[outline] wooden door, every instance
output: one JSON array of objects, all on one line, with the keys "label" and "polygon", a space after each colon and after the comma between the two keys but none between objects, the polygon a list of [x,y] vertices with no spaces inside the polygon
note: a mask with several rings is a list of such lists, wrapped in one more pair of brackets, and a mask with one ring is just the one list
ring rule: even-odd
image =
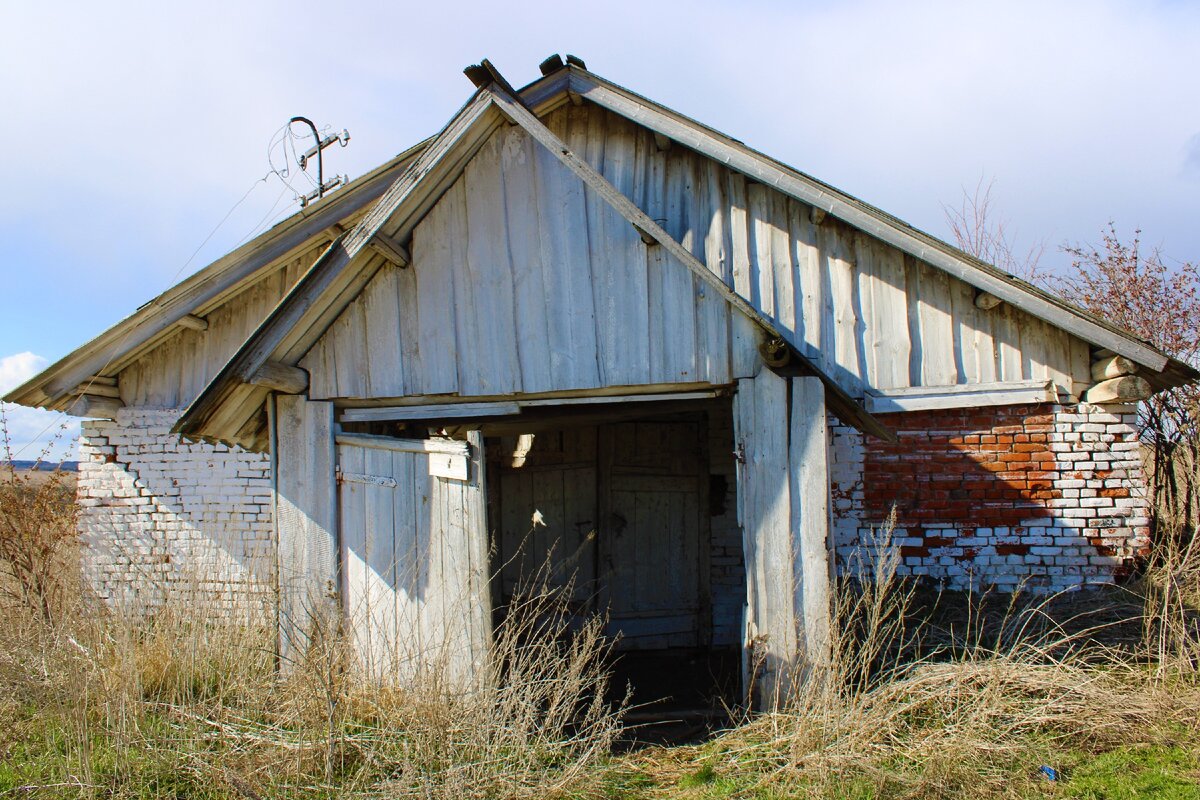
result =
[{"label": "wooden door", "polygon": [[524,583],[559,587],[572,586],[572,602],[580,615],[595,611],[595,559],[597,520],[597,428],[590,426],[518,436],[505,436],[496,441],[489,455],[493,461],[497,476],[493,507],[498,510],[498,557],[500,580],[500,604],[507,604]]},{"label": "wooden door", "polygon": [[482,438],[475,435],[467,442],[393,439],[389,437],[343,434],[337,436],[340,565],[343,608],[358,651],[370,676],[382,680],[402,680],[427,670],[440,670],[451,681],[467,681],[476,673],[490,636],[490,604],[486,587],[487,564],[486,521],[482,463]]},{"label": "wooden door", "polygon": [[698,647],[708,643],[710,630],[708,592],[706,435],[702,421],[680,422],[643,422],[608,425],[600,429],[601,598],[609,616],[609,634],[620,636],[620,649],[655,649],[669,647]]}]

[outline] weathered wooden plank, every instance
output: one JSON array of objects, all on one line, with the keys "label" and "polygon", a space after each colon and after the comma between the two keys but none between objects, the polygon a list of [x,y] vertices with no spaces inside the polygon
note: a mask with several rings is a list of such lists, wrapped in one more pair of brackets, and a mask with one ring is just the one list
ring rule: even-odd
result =
[{"label": "weathered wooden plank", "polygon": [[[689,220],[697,230],[693,253],[727,286],[732,286],[732,267],[729,256],[728,204],[725,181],[718,165],[706,159],[699,159],[687,154],[693,165],[695,183],[690,196]],[[731,308],[718,293],[712,292],[703,282],[696,280],[693,288],[699,303],[697,344],[700,363],[699,376],[716,385],[731,381]]]},{"label": "weathered wooden plank", "polygon": [[335,448],[333,438],[333,405],[326,402],[311,402],[300,396],[283,395],[275,397],[275,411],[272,417],[275,428],[272,464],[279,589],[280,658],[285,665],[302,658],[315,617],[320,622],[328,612],[337,577],[337,497],[335,478]]},{"label": "weathered wooden plank", "polygon": [[[833,545],[830,527],[827,421],[824,399],[824,388],[816,377],[791,378],[791,405],[789,439],[789,497],[791,504],[792,555],[795,623],[798,629],[796,655],[802,657],[809,668],[828,665],[831,654],[831,636]],[[797,680],[803,676],[793,674],[792,679]]]},{"label": "weathered wooden plank", "polygon": [[459,382],[463,394],[481,395],[513,392],[520,386],[522,379],[517,347],[512,265],[507,244],[508,224],[501,164],[501,136],[494,135],[467,166],[462,183],[465,205],[451,205],[453,217],[448,236],[465,241],[465,269],[457,268],[456,299],[453,314],[457,322]]},{"label": "weathered wooden plank", "polygon": [[405,394],[401,349],[401,334],[402,316],[399,301],[401,273],[413,270],[382,269],[378,272],[356,303],[362,303],[365,325],[366,352],[369,369],[367,392],[369,396],[397,396]]},{"label": "weathered wooden plank", "polygon": [[[340,590],[345,621],[355,652],[371,679],[378,678],[375,648],[372,641],[373,625],[370,591],[367,533],[368,517],[366,506],[369,487],[364,484],[341,483],[338,491],[339,539],[342,584]],[[365,450],[354,447],[338,447],[337,458],[341,469],[356,473],[366,471]]]},{"label": "weathered wooden plank", "polygon": [[[753,290],[753,280],[750,253],[750,222],[748,212],[747,188],[744,177],[738,173],[731,172],[726,175],[729,200],[730,258],[732,269],[732,287],[739,296],[750,297]],[[743,314],[733,313],[731,321],[732,351],[732,375],[737,378],[752,378],[761,365],[758,349],[760,341],[760,330],[751,318]]]},{"label": "weathered wooden plank", "polygon": [[404,273],[413,273],[416,285],[415,304],[403,306],[401,312],[415,312],[418,337],[416,348],[420,355],[418,380],[405,384],[409,390],[424,394],[453,393],[459,390],[456,318],[459,299],[455,296],[454,274],[457,263],[461,263],[462,246],[461,231],[451,227],[451,220],[460,216],[465,205],[462,182],[458,182],[448,190],[442,199],[416,228],[413,237],[414,265]]},{"label": "weathered wooden plank", "polygon": [[[534,147],[533,151],[538,187],[541,257],[546,298],[546,314],[552,373],[559,388],[592,388],[601,384],[597,356],[597,334],[587,237],[588,216],[583,183],[544,148]],[[561,112],[555,115],[555,134],[565,139],[567,116]]]},{"label": "weathered wooden plank", "polygon": [[396,406],[347,409],[341,413],[341,419],[346,422],[399,421],[429,419],[500,416],[520,413],[521,406],[516,402],[499,402],[471,403],[452,403],[417,406]]},{"label": "weathered wooden plank", "polygon": [[[649,297],[646,248],[637,231],[609,203],[603,195],[595,199],[597,227],[588,231],[601,237],[599,262],[594,257],[592,262],[594,282],[599,268],[597,314],[602,331],[605,382],[611,385],[631,385],[642,381],[649,372]],[[603,158],[596,170],[627,202],[633,188],[636,153],[636,142],[631,125],[627,121],[591,114],[588,137],[606,139],[601,147]],[[588,185],[589,194],[596,194],[597,185]],[[529,131],[534,136],[546,130]]]},{"label": "weathered wooden plank", "polygon": [[336,444],[357,446],[363,448],[381,449],[394,452],[433,453],[461,456],[468,456],[469,448],[466,442],[448,439],[405,439],[381,435],[339,432],[335,434]]},{"label": "weathered wooden plank", "polygon": [[[661,247],[652,247],[649,253],[649,265],[656,280],[657,294],[652,290],[647,301],[651,317],[659,325],[659,331],[650,330],[651,341],[658,337],[662,361],[651,373],[655,381],[689,381],[697,379],[697,336],[698,332],[697,301],[692,274]],[[687,158],[674,157],[667,160],[665,195],[665,217],[683,236],[688,227],[689,196],[692,190]]]},{"label": "weathered wooden plank", "polygon": [[858,390],[863,374],[859,356],[861,346],[859,308],[853,246],[853,232],[828,220],[821,228],[829,280],[826,312],[832,316],[825,328],[829,333],[822,355],[826,370],[843,388],[852,393]]},{"label": "weathered wooden plank", "polygon": [[959,381],[954,361],[954,335],[949,276],[941,271],[922,263],[918,267],[920,273],[919,292],[916,303],[921,340],[921,384],[926,385],[953,385]]},{"label": "weathered wooden plank", "polygon": [[541,149],[519,126],[513,126],[494,135],[501,140],[499,153],[503,182],[502,202],[506,213],[507,245],[511,270],[515,330],[506,335],[515,336],[521,390],[529,392],[546,391],[557,388],[552,366],[550,330],[547,317],[551,306],[565,302],[561,295],[551,296],[547,290],[546,274],[560,268],[543,260],[540,209],[543,204],[540,197],[542,191],[535,166],[535,152]]},{"label": "weathered wooden plank", "polygon": [[951,408],[963,408],[1034,403],[1059,402],[1058,392],[1053,380],[1036,379],[1031,381],[996,382],[980,384],[961,384],[953,386],[916,387],[890,390],[877,389],[869,390],[864,399],[867,409],[875,413],[886,413]]}]

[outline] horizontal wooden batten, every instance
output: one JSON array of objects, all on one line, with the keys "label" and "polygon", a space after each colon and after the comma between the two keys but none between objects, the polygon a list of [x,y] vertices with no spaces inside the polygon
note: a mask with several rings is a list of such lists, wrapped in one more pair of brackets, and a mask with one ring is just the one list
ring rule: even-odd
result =
[{"label": "horizontal wooden batten", "polygon": [[[394,453],[420,453],[429,455],[427,467],[431,476],[463,481],[468,479],[469,469],[470,445],[466,442],[450,440],[404,439],[376,435],[339,433],[335,435],[335,444],[387,451]],[[376,483],[378,479],[367,475],[354,475],[358,479],[350,482]]]},{"label": "horizontal wooden batten", "polygon": [[431,439],[406,439],[370,434],[340,432],[335,434],[335,442],[340,445],[348,445],[399,452],[434,453],[450,455],[467,456],[470,451],[469,445],[466,441]]},{"label": "horizontal wooden batten", "polygon": [[1037,381],[1003,382],[937,387],[919,387],[891,390],[879,390],[868,392],[865,397],[866,409],[873,413],[890,413],[940,409],[1059,402],[1059,388],[1051,381]]},{"label": "horizontal wooden batten", "polygon": [[462,418],[513,415],[520,413],[520,406],[514,402],[491,402],[481,403],[438,404],[423,406],[346,409],[339,418],[344,422],[405,421],[451,418]]},{"label": "horizontal wooden batten", "polygon": [[706,391],[651,394],[617,395],[559,398],[526,399],[507,401],[448,403],[417,406],[398,406],[367,408],[352,408],[344,410],[339,418],[343,422],[404,421],[459,418],[507,416],[519,414],[525,408],[591,405],[644,402],[679,401],[711,399],[719,395],[715,389]]}]

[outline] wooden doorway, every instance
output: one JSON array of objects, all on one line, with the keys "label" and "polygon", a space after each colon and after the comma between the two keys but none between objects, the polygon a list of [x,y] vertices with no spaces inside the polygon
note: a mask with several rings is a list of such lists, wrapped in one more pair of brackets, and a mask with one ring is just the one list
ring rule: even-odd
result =
[{"label": "wooden doorway", "polygon": [[[591,417],[575,425],[560,418],[530,425],[531,434],[515,435],[511,427],[487,439],[489,524],[493,550],[493,605],[498,625],[522,581],[547,579],[554,586],[571,586],[571,610],[577,623],[602,613],[618,654],[614,684],[623,693],[627,682],[633,684],[635,704],[650,704],[646,713],[671,715],[683,709],[716,720],[710,710],[738,704],[740,616],[745,594],[740,535],[734,517],[731,410],[728,402],[716,401],[698,409],[604,421]],[[713,530],[721,531],[714,549]],[[714,611],[714,586],[719,597]]]}]

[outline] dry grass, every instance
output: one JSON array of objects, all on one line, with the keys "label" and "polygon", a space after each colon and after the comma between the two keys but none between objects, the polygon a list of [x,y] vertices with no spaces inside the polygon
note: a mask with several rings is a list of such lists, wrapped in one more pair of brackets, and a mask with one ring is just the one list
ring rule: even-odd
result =
[{"label": "dry grass", "polygon": [[[54,565],[37,591],[17,588],[21,571],[5,561],[0,654],[0,793],[20,797],[469,797],[638,796],[985,797],[1070,796],[1072,782],[1049,785],[1037,770],[1043,763],[1083,774],[1089,763],[1149,751],[1172,765],[1178,797],[1195,788],[1200,740],[1198,585],[1194,552],[1164,553],[1137,587],[1103,613],[1091,607],[1112,598],[971,598],[933,602],[895,575],[899,557],[882,532],[872,559],[839,587],[830,661],[798,683],[786,708],[753,718],[702,747],[649,750],[616,759],[610,754],[620,729],[620,709],[606,705],[608,647],[600,620],[573,630],[565,603],[571,591],[527,589],[500,626],[474,680],[464,686],[449,654],[430,654],[422,671],[398,681],[356,662],[342,624],[314,615],[313,645],[281,674],[275,662],[275,620],[229,617],[170,596],[155,613],[123,615],[86,598],[72,570],[70,518],[20,512],[21,508],[63,509],[49,484],[2,495],[11,542],[51,541],[33,547]],[[1143,633],[1133,637],[1105,635],[1118,627]],[[179,598],[192,597],[186,581],[176,581]],[[1128,761],[1117,761],[1113,773],[1129,772]],[[1102,787],[1088,796],[1117,796]]]},{"label": "dry grass", "polygon": [[[474,681],[464,685],[449,653],[428,652],[421,672],[392,680],[375,670],[369,676],[353,655],[344,624],[326,625],[304,654],[280,673],[275,660],[276,627],[273,617],[231,619],[218,611],[168,597],[152,614],[124,614],[54,587],[53,614],[45,615],[27,593],[9,593],[1,611],[7,623],[0,628],[0,796],[163,797],[372,796],[438,798],[479,797],[549,797],[575,793],[595,784],[620,728],[620,710],[606,703],[608,644],[602,636],[602,620],[571,630],[562,591],[526,591],[498,629]],[[180,598],[192,597],[185,579],[172,582]]]},{"label": "dry grass", "polygon": [[[1038,769],[1045,764],[1068,774],[1107,753],[1172,753],[1181,775],[1169,777],[1162,792],[1182,787],[1183,794],[1130,794],[1105,782],[1087,797],[1200,796],[1200,685],[1194,662],[1172,657],[1168,672],[1157,659],[1159,640],[1152,636],[1128,646],[1105,635],[1110,628],[1137,626],[1142,616],[1130,593],[1090,594],[1087,599],[956,597],[950,614],[923,608],[916,586],[896,579],[896,551],[882,540],[876,561],[859,572],[871,579],[844,582],[837,600],[835,635],[828,669],[793,688],[792,701],[779,711],[754,718],[702,748],[648,752],[629,764],[626,777],[632,792],[646,796],[713,797],[986,797],[1073,796],[1069,782],[1051,784]],[[1195,647],[1195,630],[1181,624],[1182,601],[1162,613],[1177,646]],[[1117,781],[1136,768],[1126,763],[1105,780]]]}]

